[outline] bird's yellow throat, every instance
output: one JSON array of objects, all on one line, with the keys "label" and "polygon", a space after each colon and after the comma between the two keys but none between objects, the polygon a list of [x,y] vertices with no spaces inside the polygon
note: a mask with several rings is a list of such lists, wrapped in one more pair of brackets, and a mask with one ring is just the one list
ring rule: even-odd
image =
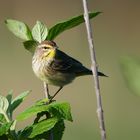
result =
[{"label": "bird's yellow throat", "polygon": [[53,49],[48,53],[46,54],[45,52],[44,57],[45,55],[46,59],[50,59],[54,58],[55,54],[56,54],[56,50],[54,49]]}]

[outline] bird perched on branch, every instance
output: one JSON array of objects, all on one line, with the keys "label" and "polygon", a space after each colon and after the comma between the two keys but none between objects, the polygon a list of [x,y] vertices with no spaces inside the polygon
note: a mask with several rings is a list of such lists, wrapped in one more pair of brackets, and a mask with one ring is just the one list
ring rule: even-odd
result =
[{"label": "bird perched on branch", "polygon": [[[58,48],[57,44],[53,41],[48,41],[46,40],[39,44],[36,49],[34,55],[32,59],[32,67],[34,72],[37,77],[47,84],[54,85],[59,87],[59,89],[55,94],[55,95],[66,85],[70,83],[77,77],[85,75],[92,75],[92,71],[87,68],[81,63],[75,59],[58,49]],[[98,72],[98,75],[101,76],[106,76],[106,75],[100,72]]]}]

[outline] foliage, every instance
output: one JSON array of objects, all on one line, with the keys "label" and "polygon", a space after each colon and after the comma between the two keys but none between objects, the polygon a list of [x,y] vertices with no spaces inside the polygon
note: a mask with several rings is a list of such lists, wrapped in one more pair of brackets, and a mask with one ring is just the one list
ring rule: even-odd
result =
[{"label": "foliage", "polygon": [[[20,21],[9,19],[8,18],[5,22],[9,30],[15,35],[19,38],[24,40],[23,45],[25,46],[25,50],[26,49],[32,53],[34,53],[35,48],[38,43],[40,43],[45,40],[53,40],[60,34],[66,30],[70,29],[79,25],[84,22],[84,18],[83,15],[80,15],[67,20],[56,24],[49,29],[46,26],[46,25],[39,21],[37,21],[32,30],[24,23]],[[90,12],[89,15],[90,19],[95,17],[101,13],[102,12]]]},{"label": "foliage", "polygon": [[10,19],[8,19],[4,22],[6,23],[8,28],[13,34],[19,38],[23,39],[24,40],[32,40],[32,38],[33,40],[32,35],[28,26],[22,22],[16,20]]},{"label": "foliage", "polygon": [[34,39],[35,40],[40,43],[45,40],[48,34],[48,30],[46,26],[44,25],[46,24],[44,24],[39,21],[38,20],[32,30],[32,34]]},{"label": "foliage", "polygon": [[128,87],[132,92],[133,93],[138,94],[136,95],[140,95],[140,59],[133,57],[125,57],[121,59],[121,70],[124,78],[128,86]]},{"label": "foliage", "polygon": [[[45,133],[47,138],[49,136],[47,132],[51,130],[53,131],[56,138],[56,139],[61,138],[65,127],[64,126],[64,120],[72,121],[70,105],[67,103],[59,103],[53,102],[49,104],[46,104],[49,102],[45,102],[44,99],[36,102],[35,104],[19,114],[16,118],[16,120],[13,120],[12,115],[14,110],[22,103],[29,93],[29,91],[27,91],[20,94],[20,95],[13,99],[12,100],[12,95],[11,93],[7,95],[7,97],[0,95],[0,137],[4,137],[5,136],[9,137],[10,134],[11,139],[15,139],[15,137],[21,140],[28,139],[33,139],[41,136],[45,137],[44,133]],[[39,116],[38,121],[26,127],[21,130],[17,131],[15,130],[16,124],[16,122],[22,121],[34,116],[35,117],[38,113],[42,113],[43,111],[43,115],[41,116]],[[61,129],[57,129],[61,126],[63,127]],[[11,133],[8,132],[11,131]],[[14,131],[14,136],[13,134]]]},{"label": "foliage", "polygon": [[[53,140],[61,140],[64,132],[65,127],[64,120],[72,121],[72,118],[71,111],[69,103],[63,102],[65,103],[49,102],[49,101],[45,99],[38,101],[24,111],[17,115],[15,120],[12,118],[14,110],[22,103],[29,93],[31,91],[26,91],[20,94],[20,95],[13,99],[12,95],[13,93],[11,90],[6,97],[4,97],[0,95],[0,139],[25,140],[31,140],[50,139],[51,135],[53,135]],[[33,54],[38,44],[45,40],[53,40],[59,35],[66,30],[68,30],[79,25],[84,22],[84,18],[83,15],[80,15],[67,20],[56,24],[50,28],[47,28],[45,24],[39,21],[38,20],[32,29],[32,30],[24,23],[23,22],[11,19],[7,19],[5,22],[9,30],[17,37],[25,41],[23,43],[25,49],[32,53]],[[35,117],[33,124],[31,124],[21,130],[17,130],[15,129],[17,121],[18,122],[23,121],[31,117]],[[89,15],[90,19],[96,17],[101,12],[90,12]]]},{"label": "foliage", "polygon": [[[25,98],[29,93],[29,91],[23,92],[18,96],[16,98],[12,99],[13,98],[12,96],[12,92],[10,91],[6,97],[5,97],[1,95],[0,96],[0,136],[3,137],[7,135],[7,137],[9,137],[8,134],[9,136],[9,131],[11,131],[11,133],[15,132],[16,120],[14,120],[12,119],[13,111],[22,103]],[[13,135],[12,133],[11,135]]]}]

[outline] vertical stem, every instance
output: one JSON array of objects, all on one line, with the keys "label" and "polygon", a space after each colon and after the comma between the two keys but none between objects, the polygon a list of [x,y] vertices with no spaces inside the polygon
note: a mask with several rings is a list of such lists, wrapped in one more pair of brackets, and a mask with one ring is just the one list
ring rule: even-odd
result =
[{"label": "vertical stem", "polygon": [[48,84],[47,84],[44,82],[43,81],[44,87],[45,99],[46,97],[49,101],[49,95],[50,97],[49,92]]},{"label": "vertical stem", "polygon": [[93,76],[95,84],[95,89],[97,101],[97,113],[100,127],[101,139],[102,140],[106,140],[106,132],[105,127],[104,116],[103,112],[102,101],[100,92],[100,88],[98,74],[98,69],[96,59],[95,51],[94,47],[93,36],[91,26],[89,19],[88,8],[87,0],[83,0],[84,14],[85,23],[86,27],[88,40],[90,53],[91,59],[91,63],[92,63],[91,67],[93,74]]},{"label": "vertical stem", "polygon": [[[44,82],[43,81],[44,87],[44,91],[46,99],[48,99],[49,103],[48,101],[48,105],[50,102],[50,97],[48,84],[47,84]],[[50,129],[49,140],[54,140],[54,137],[52,129],[51,131]]]}]

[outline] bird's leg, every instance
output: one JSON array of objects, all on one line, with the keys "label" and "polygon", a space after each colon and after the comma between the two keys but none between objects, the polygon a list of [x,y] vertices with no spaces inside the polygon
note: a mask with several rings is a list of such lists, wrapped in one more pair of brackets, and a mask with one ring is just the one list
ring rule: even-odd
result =
[{"label": "bird's leg", "polygon": [[59,92],[63,87],[61,86],[56,92],[50,99],[51,102],[54,98]]}]

